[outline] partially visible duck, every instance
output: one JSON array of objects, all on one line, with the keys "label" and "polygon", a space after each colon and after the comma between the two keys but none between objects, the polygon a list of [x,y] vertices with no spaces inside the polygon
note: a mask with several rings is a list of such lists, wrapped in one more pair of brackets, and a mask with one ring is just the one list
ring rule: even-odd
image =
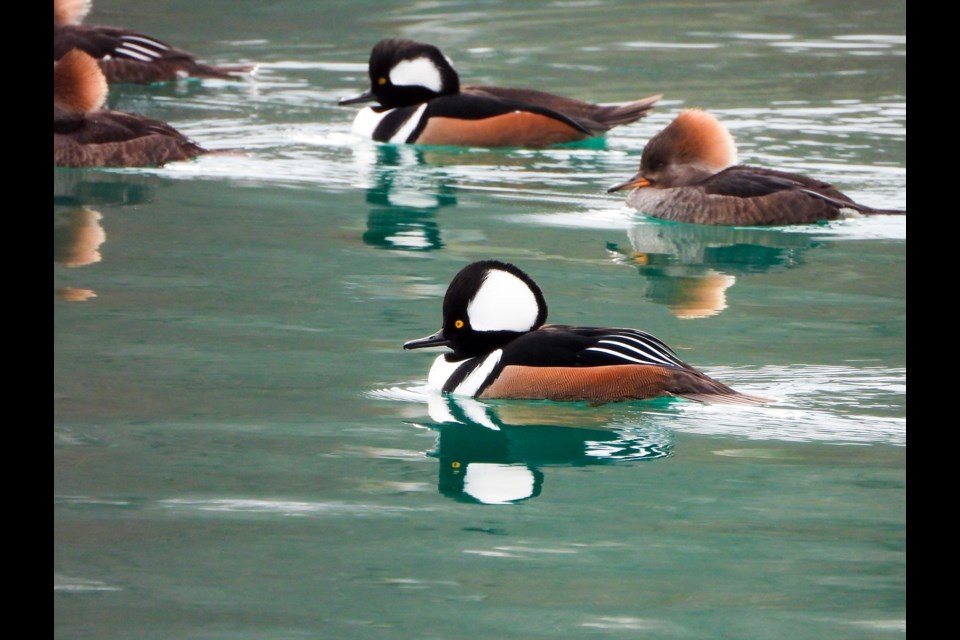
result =
[{"label": "partially visible duck", "polygon": [[132,113],[103,109],[108,90],[107,82],[96,60],[82,51],[74,50],[64,55],[54,66],[54,165],[64,167],[89,167],[160,166],[170,161],[190,159],[208,152],[164,122]]},{"label": "partially visible duck", "polygon": [[357,134],[381,142],[492,147],[538,147],[578,141],[602,135],[612,127],[633,122],[644,116],[662,96],[656,95],[621,106],[603,106],[531,89],[478,85],[461,86],[459,77],[450,60],[435,46],[410,40],[386,39],[373,46],[369,62],[370,89],[357,96],[339,100],[340,106],[375,101],[380,105],[360,110],[352,127]]},{"label": "partially visible duck", "polygon": [[234,79],[240,74],[251,72],[255,67],[250,65],[214,66],[198,62],[193,54],[174,47],[152,37],[124,28],[80,24],[91,8],[92,0],[54,0],[54,61],[60,60],[66,53],[74,49],[80,49],[97,59],[109,83],[148,83],[170,81],[188,77]]},{"label": "partially visible duck", "polygon": [[711,114],[698,108],[682,112],[665,128],[648,141],[642,153],[639,172],[628,181],[611,187],[608,192],[632,189],[627,200],[628,205],[653,217],[681,222],[718,225],[781,225],[804,224],[856,215],[904,215],[906,211],[878,209],[857,203],[828,183],[801,175],[765,168],[737,164],[737,150],[731,133]]},{"label": "partially visible duck", "polygon": [[661,340],[638,329],[546,325],[547,305],[539,286],[517,266],[494,260],[482,260],[464,267],[452,280],[443,299],[443,327],[435,334],[403,344],[405,349],[445,346],[453,351],[436,358],[428,376],[428,386],[438,391],[484,399],[504,398],[604,402],[645,399],[663,396],[713,402],[758,403],[764,399],[742,394],[685,363]]}]

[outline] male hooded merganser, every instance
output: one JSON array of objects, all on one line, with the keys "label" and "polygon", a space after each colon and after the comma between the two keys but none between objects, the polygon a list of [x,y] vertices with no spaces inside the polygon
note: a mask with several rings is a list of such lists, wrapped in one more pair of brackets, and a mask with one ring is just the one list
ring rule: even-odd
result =
[{"label": "male hooded merganser", "polygon": [[443,327],[431,336],[404,343],[405,350],[446,345],[454,351],[437,357],[428,376],[428,387],[450,394],[471,396],[482,399],[504,398],[604,402],[645,399],[664,396],[716,402],[757,403],[764,400],[742,394],[686,364],[658,338],[636,329],[546,325],[547,305],[539,286],[515,265],[486,259],[466,266],[454,277],[443,299]]},{"label": "male hooded merganser", "polygon": [[436,46],[408,40],[388,39],[374,45],[369,62],[370,89],[357,96],[340,100],[340,106],[377,100],[379,106],[362,109],[354,120],[353,129],[358,134],[380,142],[491,147],[539,147],[582,140],[601,135],[614,126],[631,123],[643,117],[661,96],[657,95],[621,106],[603,106],[529,89],[479,85],[462,86],[450,60]]},{"label": "male hooded merganser", "polygon": [[103,109],[108,90],[107,82],[95,59],[80,50],[74,50],[64,55],[54,66],[54,165],[63,167],[126,166],[160,166],[170,161],[189,159],[208,152],[164,122],[132,113]]},{"label": "male hooded merganser", "polygon": [[194,55],[151,37],[123,28],[84,25],[80,23],[91,8],[91,0],[54,0],[54,62],[73,49],[80,49],[97,59],[109,83],[149,83],[170,81],[187,77],[236,79],[236,74],[251,72],[254,65],[212,66],[198,62]]},{"label": "male hooded merganser", "polygon": [[856,215],[904,215],[905,211],[876,209],[857,203],[827,183],[800,175],[769,169],[737,164],[737,150],[731,133],[712,115],[697,108],[682,112],[664,129],[648,141],[642,153],[639,172],[629,180],[610,188],[608,193],[633,187],[626,203],[645,214],[667,220],[701,224],[746,226],[804,224]]}]

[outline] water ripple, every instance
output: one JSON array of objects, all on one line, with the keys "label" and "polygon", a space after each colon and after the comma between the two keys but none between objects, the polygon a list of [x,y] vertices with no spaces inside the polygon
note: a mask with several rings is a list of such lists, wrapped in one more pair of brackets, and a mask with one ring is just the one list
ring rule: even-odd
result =
[{"label": "water ripple", "polygon": [[713,369],[709,372],[742,392],[778,398],[772,405],[753,407],[678,404],[680,417],[670,422],[671,428],[692,433],[739,436],[754,440],[814,441],[838,444],[887,444],[901,446],[906,444],[905,398],[906,394],[906,369],[795,365],[786,367],[770,366],[755,370],[739,368]]},{"label": "water ripple", "polygon": [[[641,430],[646,440],[655,441],[658,427],[688,433],[742,437],[752,440],[819,442],[838,444],[884,444],[906,446],[906,368],[791,365],[754,368],[734,367],[712,368],[709,373],[745,393],[770,398],[773,402],[759,406],[720,405],[661,399],[606,405],[590,409],[577,403],[536,403],[539,424],[575,425],[602,424],[608,429]],[[422,403],[426,412],[439,424],[455,421],[449,412],[443,413],[444,401],[420,382],[370,391],[370,397],[408,403]],[[465,399],[455,399],[471,423],[499,431],[515,405],[504,401],[494,403]]]},{"label": "water ripple", "polygon": [[394,516],[416,511],[430,511],[428,509],[334,502],[316,502],[256,499],[166,499],[159,502],[166,508],[205,512],[259,514],[270,514],[295,517],[318,516]]},{"label": "water ripple", "polygon": [[54,592],[79,593],[89,593],[104,592],[121,591],[121,588],[109,585],[103,581],[55,574],[54,577]]}]

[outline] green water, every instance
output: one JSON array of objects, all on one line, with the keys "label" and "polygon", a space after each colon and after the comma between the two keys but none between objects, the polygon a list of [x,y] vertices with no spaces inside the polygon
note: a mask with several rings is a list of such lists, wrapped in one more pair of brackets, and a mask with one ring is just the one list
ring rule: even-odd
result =
[{"label": "green water", "polygon": [[[796,229],[712,229],[651,221],[605,189],[633,175],[644,143],[684,107],[709,107],[733,130],[743,161],[817,175],[868,205],[906,207],[905,3],[737,2],[401,2],[142,3],[100,0],[87,22],[132,26],[182,46],[213,62],[260,61],[254,80],[114,88],[111,105],[165,119],[209,147],[248,150],[152,170],[54,170],[54,634],[60,638],[890,638],[906,630],[906,220],[864,219]],[[687,361],[745,392],[776,399],[764,407],[736,407],[665,401],[598,406],[536,402],[443,402],[422,391],[433,353],[401,351],[402,342],[437,330],[445,284],[464,264],[481,257],[514,261],[542,285],[554,323],[641,327],[665,340]],[[351,136],[352,110],[335,102],[364,88],[369,47],[385,36],[413,37],[439,44],[469,81],[531,86],[603,102],[666,94],[652,116],[591,143],[551,150],[422,149],[373,145]]]}]

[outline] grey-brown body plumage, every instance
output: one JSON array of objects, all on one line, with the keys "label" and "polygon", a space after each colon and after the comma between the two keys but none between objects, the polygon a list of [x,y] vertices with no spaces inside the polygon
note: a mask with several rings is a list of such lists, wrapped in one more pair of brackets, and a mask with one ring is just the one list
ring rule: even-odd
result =
[{"label": "grey-brown body plumage", "polygon": [[657,218],[688,223],[744,226],[805,224],[857,215],[903,215],[905,211],[878,209],[857,203],[830,184],[802,175],[754,166],[736,164],[737,152],[732,136],[710,113],[692,108],[683,112],[667,127],[650,139],[643,151],[638,173],[628,181],[610,188],[610,192],[632,188],[626,202],[638,211]]},{"label": "grey-brown body plumage", "polygon": [[135,114],[101,108],[107,96],[107,83],[96,61],[80,49],[66,53],[54,66],[54,166],[69,167],[111,167],[160,166],[170,161],[191,159],[208,151],[165,122]]}]

